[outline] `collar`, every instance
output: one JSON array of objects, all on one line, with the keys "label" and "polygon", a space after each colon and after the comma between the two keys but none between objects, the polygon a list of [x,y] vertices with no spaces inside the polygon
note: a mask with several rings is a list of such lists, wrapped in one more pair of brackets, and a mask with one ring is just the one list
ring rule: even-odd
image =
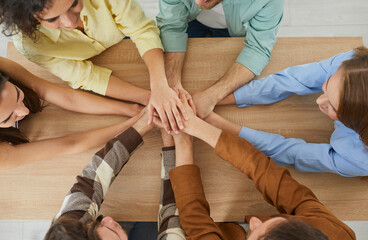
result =
[{"label": "collar", "polygon": [[[41,25],[39,31],[43,33],[44,34],[55,43],[57,42],[60,37],[61,31],[63,30],[59,29],[51,29]],[[90,2],[86,0],[83,0],[83,7],[80,13],[80,17],[82,21],[86,24],[83,20],[83,17],[87,17],[88,8],[90,7]]]},{"label": "collar", "polygon": [[58,41],[59,37],[60,37],[61,31],[60,29],[52,29],[45,27],[42,25],[41,24],[39,31],[45,35],[55,43]]}]

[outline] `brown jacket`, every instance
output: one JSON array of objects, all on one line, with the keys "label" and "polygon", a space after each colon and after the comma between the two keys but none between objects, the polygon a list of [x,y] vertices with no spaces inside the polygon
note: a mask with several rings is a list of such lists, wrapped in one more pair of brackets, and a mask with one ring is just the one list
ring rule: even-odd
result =
[{"label": "brown jacket", "polygon": [[[289,172],[286,168],[275,165],[271,158],[267,157],[247,141],[239,137],[223,131],[214,150],[215,153],[241,171],[249,178],[253,180],[257,188],[262,194],[266,201],[276,207],[280,214],[269,217],[258,217],[264,221],[273,217],[279,216],[287,218],[298,218],[315,227],[327,235],[330,240],[335,240],[356,239],[353,231],[346,225],[338,219],[321,203],[318,200],[311,190],[300,184],[290,176]],[[185,165],[177,168],[170,171],[170,177],[174,191],[176,200],[180,215],[180,221],[187,235],[187,240],[226,239],[224,240],[237,239],[245,239],[246,232],[238,225],[234,223],[215,224],[210,216],[210,211],[208,203],[206,199],[201,181],[199,168],[194,165]],[[252,216],[245,216],[245,220],[247,223]]]}]

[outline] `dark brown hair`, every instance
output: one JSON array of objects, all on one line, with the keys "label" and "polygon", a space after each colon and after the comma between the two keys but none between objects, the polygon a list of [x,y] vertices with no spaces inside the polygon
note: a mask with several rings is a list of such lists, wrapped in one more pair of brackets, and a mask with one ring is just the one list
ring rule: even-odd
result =
[{"label": "dark brown hair", "polygon": [[342,71],[343,81],[343,86],[341,90],[339,105],[337,112],[338,119],[346,126],[357,132],[365,145],[368,146],[368,49],[364,47],[360,47],[355,50],[354,58],[344,61],[340,67]]},{"label": "dark brown hair", "polygon": [[98,226],[102,219],[102,216],[100,216],[93,222],[89,223],[85,223],[78,219],[70,217],[63,216],[58,219],[53,221],[52,221],[51,225],[44,239],[45,240],[101,240],[96,231]]},{"label": "dark brown hair", "polygon": [[32,39],[36,40],[36,30],[39,28],[40,24],[38,20],[34,17],[39,15],[44,9],[48,9],[50,7],[52,0],[0,0],[0,23],[3,27],[2,33],[7,36],[11,36],[16,34],[20,31],[21,32]]},{"label": "dark brown hair", "polygon": [[272,228],[257,240],[328,240],[328,237],[319,230],[314,227],[309,225],[303,221],[299,219],[287,219],[287,221],[281,223]]},{"label": "dark brown hair", "polygon": [[[41,101],[37,94],[31,89],[25,86],[19,82],[11,78],[5,74],[0,71],[0,92],[1,92],[6,81],[11,82],[24,92],[24,99],[23,101],[25,105],[30,111],[32,113],[40,112],[42,110],[42,106]],[[14,145],[29,142],[29,141],[18,128],[10,127],[8,128],[0,128],[0,142],[8,142]]]}]

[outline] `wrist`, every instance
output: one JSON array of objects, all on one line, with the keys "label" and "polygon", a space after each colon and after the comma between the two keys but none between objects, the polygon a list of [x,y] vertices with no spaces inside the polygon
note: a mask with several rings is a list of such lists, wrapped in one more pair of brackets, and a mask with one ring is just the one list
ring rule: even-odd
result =
[{"label": "wrist", "polygon": [[147,124],[147,122],[144,122],[144,123],[140,120],[137,122],[132,126],[141,136],[142,137],[153,128],[152,124],[150,125]]},{"label": "wrist", "polygon": [[225,97],[221,90],[221,88],[219,88],[214,85],[212,86],[204,91],[204,92],[208,97],[213,104],[215,104],[215,105]]},{"label": "wrist", "polygon": [[175,146],[175,143],[173,137],[169,134],[163,129],[160,129],[161,134],[163,143],[163,147],[168,147]]},{"label": "wrist", "polygon": [[[169,88],[169,87],[166,77],[154,78],[150,77],[151,81],[150,87],[152,91],[156,91],[154,90],[164,88]],[[155,79],[157,80],[154,80]]]},{"label": "wrist", "polygon": [[[198,117],[194,125],[195,127],[188,130],[192,133],[187,133],[189,134],[204,141],[208,144],[214,148],[221,134],[222,130],[200,119]],[[184,130],[185,131],[186,127]]]},{"label": "wrist", "polygon": [[191,119],[185,122],[184,121],[185,126],[183,130],[186,133],[192,136],[198,137],[196,135],[200,127],[201,123],[202,122],[200,118],[196,116],[193,116]]},{"label": "wrist", "polygon": [[194,164],[193,149],[193,145],[183,141],[184,142],[178,143],[177,142],[175,146],[176,152],[176,166],[188,165],[189,164]]},{"label": "wrist", "polygon": [[179,80],[175,80],[171,81],[170,86],[171,87],[179,89],[183,89],[183,87],[180,78]]},{"label": "wrist", "polygon": [[191,137],[175,136],[174,139],[175,146],[186,148],[187,148],[191,149],[193,144],[192,145]]}]

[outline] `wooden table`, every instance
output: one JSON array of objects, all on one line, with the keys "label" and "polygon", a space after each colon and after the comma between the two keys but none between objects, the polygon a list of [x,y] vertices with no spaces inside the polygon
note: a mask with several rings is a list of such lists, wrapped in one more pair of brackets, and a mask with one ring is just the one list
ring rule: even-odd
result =
[{"label": "wooden table", "polygon": [[[31,164],[8,171],[0,171],[0,219],[22,219],[27,220],[52,219],[58,211],[66,194],[74,182],[76,176],[89,161],[96,149],[87,152],[70,156],[64,156],[46,161]],[[102,212],[119,220],[157,220],[160,185],[160,158],[161,140],[158,130],[154,130],[144,137],[145,144],[135,154],[123,170],[110,189],[102,208]],[[292,137],[302,138],[310,142],[328,142],[333,128],[333,122],[320,112],[315,102],[318,95],[294,96],[273,105],[238,108],[234,106],[219,107],[214,110],[231,121],[253,128]],[[213,154],[211,148],[201,141],[195,140],[195,161],[200,167],[206,195],[211,207],[211,214],[215,221],[242,221],[245,214],[271,214],[275,212],[274,208],[266,203],[254,187],[252,182],[245,177],[236,169]],[[297,172],[290,168],[293,176],[299,181],[312,189],[322,202],[342,220],[368,220],[368,197],[367,178],[345,178],[334,174],[320,173],[305,173]],[[214,83],[233,63],[243,46],[242,38],[220,38],[216,39],[189,39],[183,77],[183,86],[191,92],[204,89]],[[362,38],[279,38],[272,53],[272,60],[260,76],[266,76],[290,66],[322,60],[362,45]],[[40,113],[21,123],[21,129],[33,140],[48,138],[109,125],[127,119],[123,117],[111,116],[100,116],[72,113],[50,105]],[[93,59],[94,63],[112,69],[114,75],[141,87],[149,88],[148,72],[133,43],[129,40],[125,40],[120,44],[116,45]],[[49,73],[26,60],[17,53],[13,45],[8,45],[8,57],[24,66],[32,72],[44,78],[59,84],[66,85]]]}]

